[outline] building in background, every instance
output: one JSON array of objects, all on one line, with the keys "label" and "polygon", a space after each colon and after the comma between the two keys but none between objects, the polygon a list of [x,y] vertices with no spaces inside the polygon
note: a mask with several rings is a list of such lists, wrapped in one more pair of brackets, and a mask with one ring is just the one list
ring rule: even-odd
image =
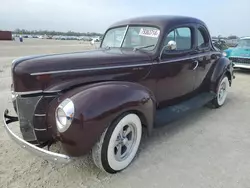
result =
[{"label": "building in background", "polygon": [[0,31],[0,40],[12,40],[12,35],[11,31]]}]

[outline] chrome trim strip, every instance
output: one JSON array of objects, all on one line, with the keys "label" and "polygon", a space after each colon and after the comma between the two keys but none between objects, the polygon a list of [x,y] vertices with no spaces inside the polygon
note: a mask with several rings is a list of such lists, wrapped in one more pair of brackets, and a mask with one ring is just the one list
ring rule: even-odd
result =
[{"label": "chrome trim strip", "polygon": [[60,92],[60,90],[50,91],[37,90],[35,91],[21,92],[15,92],[16,94],[21,95],[23,95],[36,94],[43,93],[48,94]]},{"label": "chrome trim strip", "polygon": [[42,92],[48,94],[53,93],[60,92],[62,90],[55,90],[53,91],[44,91]]},{"label": "chrome trim strip", "polygon": [[31,73],[30,75],[34,76],[46,74],[56,74],[70,72],[74,72],[87,71],[104,70],[109,69],[126,68],[138,67],[143,66],[148,66],[153,64],[151,63],[143,63],[143,64],[127,65],[113,66],[105,67],[101,67],[89,68],[68,70],[53,71],[43,72]]},{"label": "chrome trim strip", "polygon": [[246,59],[250,59],[250,55],[249,57],[235,56],[230,56],[229,59],[232,58],[237,58]]},{"label": "chrome trim strip", "polygon": [[[149,63],[138,64],[130,65],[124,65],[112,66],[102,67],[88,68],[78,69],[64,70],[54,71],[42,72],[32,73],[29,75],[36,76],[46,74],[57,74],[71,72],[89,71],[102,70],[110,69],[125,68],[130,68],[144,66],[149,66],[155,64],[151,62]],[[174,59],[169,60],[160,62],[161,63],[166,63],[179,61],[202,57],[205,55],[203,54],[201,55],[197,55],[191,56],[193,55],[186,57],[182,58]]]},{"label": "chrome trim strip", "polygon": [[34,128],[35,131],[47,131],[47,129],[40,129]]},{"label": "chrome trim strip", "polygon": [[180,61],[189,60],[193,60],[191,59],[196,60],[196,58],[199,58],[205,56],[204,54],[200,54],[198,55],[190,55],[186,57],[177,58],[169,60],[159,62],[161,63],[159,64],[164,63],[168,63]]},{"label": "chrome trim strip", "polygon": [[3,114],[3,119],[4,124],[3,125],[8,134],[13,141],[14,141],[24,149],[38,156],[43,158],[43,159],[56,162],[65,164],[70,162],[74,159],[69,156],[62,154],[57,153],[49,151],[31,144],[17,136],[17,135],[13,133],[6,123],[9,120],[6,120],[8,112],[8,110],[5,110]]},{"label": "chrome trim strip", "polygon": [[38,90],[34,91],[22,92],[14,92],[17,93],[19,95],[23,95],[34,94],[41,93],[44,91],[40,90]]},{"label": "chrome trim strip", "polygon": [[45,114],[34,114],[34,116],[39,117],[45,117],[47,115]]}]

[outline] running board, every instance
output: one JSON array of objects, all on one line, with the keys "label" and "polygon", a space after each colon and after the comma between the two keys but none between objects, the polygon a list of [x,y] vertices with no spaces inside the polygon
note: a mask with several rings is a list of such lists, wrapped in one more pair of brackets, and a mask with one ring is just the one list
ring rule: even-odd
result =
[{"label": "running board", "polygon": [[170,106],[156,111],[155,121],[154,123],[154,127],[158,127],[166,125],[168,123],[185,115],[189,112],[193,110],[197,109],[203,106],[212,100],[216,95],[215,93],[211,93],[207,92],[208,93],[202,93],[188,100],[183,102],[176,105]]}]

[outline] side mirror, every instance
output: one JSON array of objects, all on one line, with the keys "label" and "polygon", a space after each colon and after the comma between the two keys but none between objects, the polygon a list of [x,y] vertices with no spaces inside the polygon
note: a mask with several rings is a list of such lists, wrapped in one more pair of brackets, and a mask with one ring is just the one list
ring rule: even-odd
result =
[{"label": "side mirror", "polygon": [[171,42],[170,40],[166,46],[168,49],[169,50],[176,50],[177,48],[176,42],[171,40]]},{"label": "side mirror", "polygon": [[176,42],[171,40],[170,40],[167,45],[163,46],[162,50],[161,50],[159,59],[161,60],[162,53],[163,53],[165,49],[172,51],[172,50],[176,50],[177,48]]}]

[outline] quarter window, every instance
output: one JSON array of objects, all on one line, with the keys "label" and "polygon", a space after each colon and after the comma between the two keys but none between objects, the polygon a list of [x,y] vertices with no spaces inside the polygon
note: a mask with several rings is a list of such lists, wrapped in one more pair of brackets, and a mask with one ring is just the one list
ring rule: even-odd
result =
[{"label": "quarter window", "polygon": [[209,46],[209,42],[207,41],[209,41],[205,30],[203,28],[199,28],[198,31],[198,41],[197,39],[198,43],[198,47],[201,48],[205,48]]},{"label": "quarter window", "polygon": [[187,50],[191,49],[192,43],[192,38],[191,29],[187,27],[183,27],[172,30],[169,34],[168,34],[164,42],[164,45],[167,45],[169,41],[173,40],[174,41],[176,42],[177,50]]}]

